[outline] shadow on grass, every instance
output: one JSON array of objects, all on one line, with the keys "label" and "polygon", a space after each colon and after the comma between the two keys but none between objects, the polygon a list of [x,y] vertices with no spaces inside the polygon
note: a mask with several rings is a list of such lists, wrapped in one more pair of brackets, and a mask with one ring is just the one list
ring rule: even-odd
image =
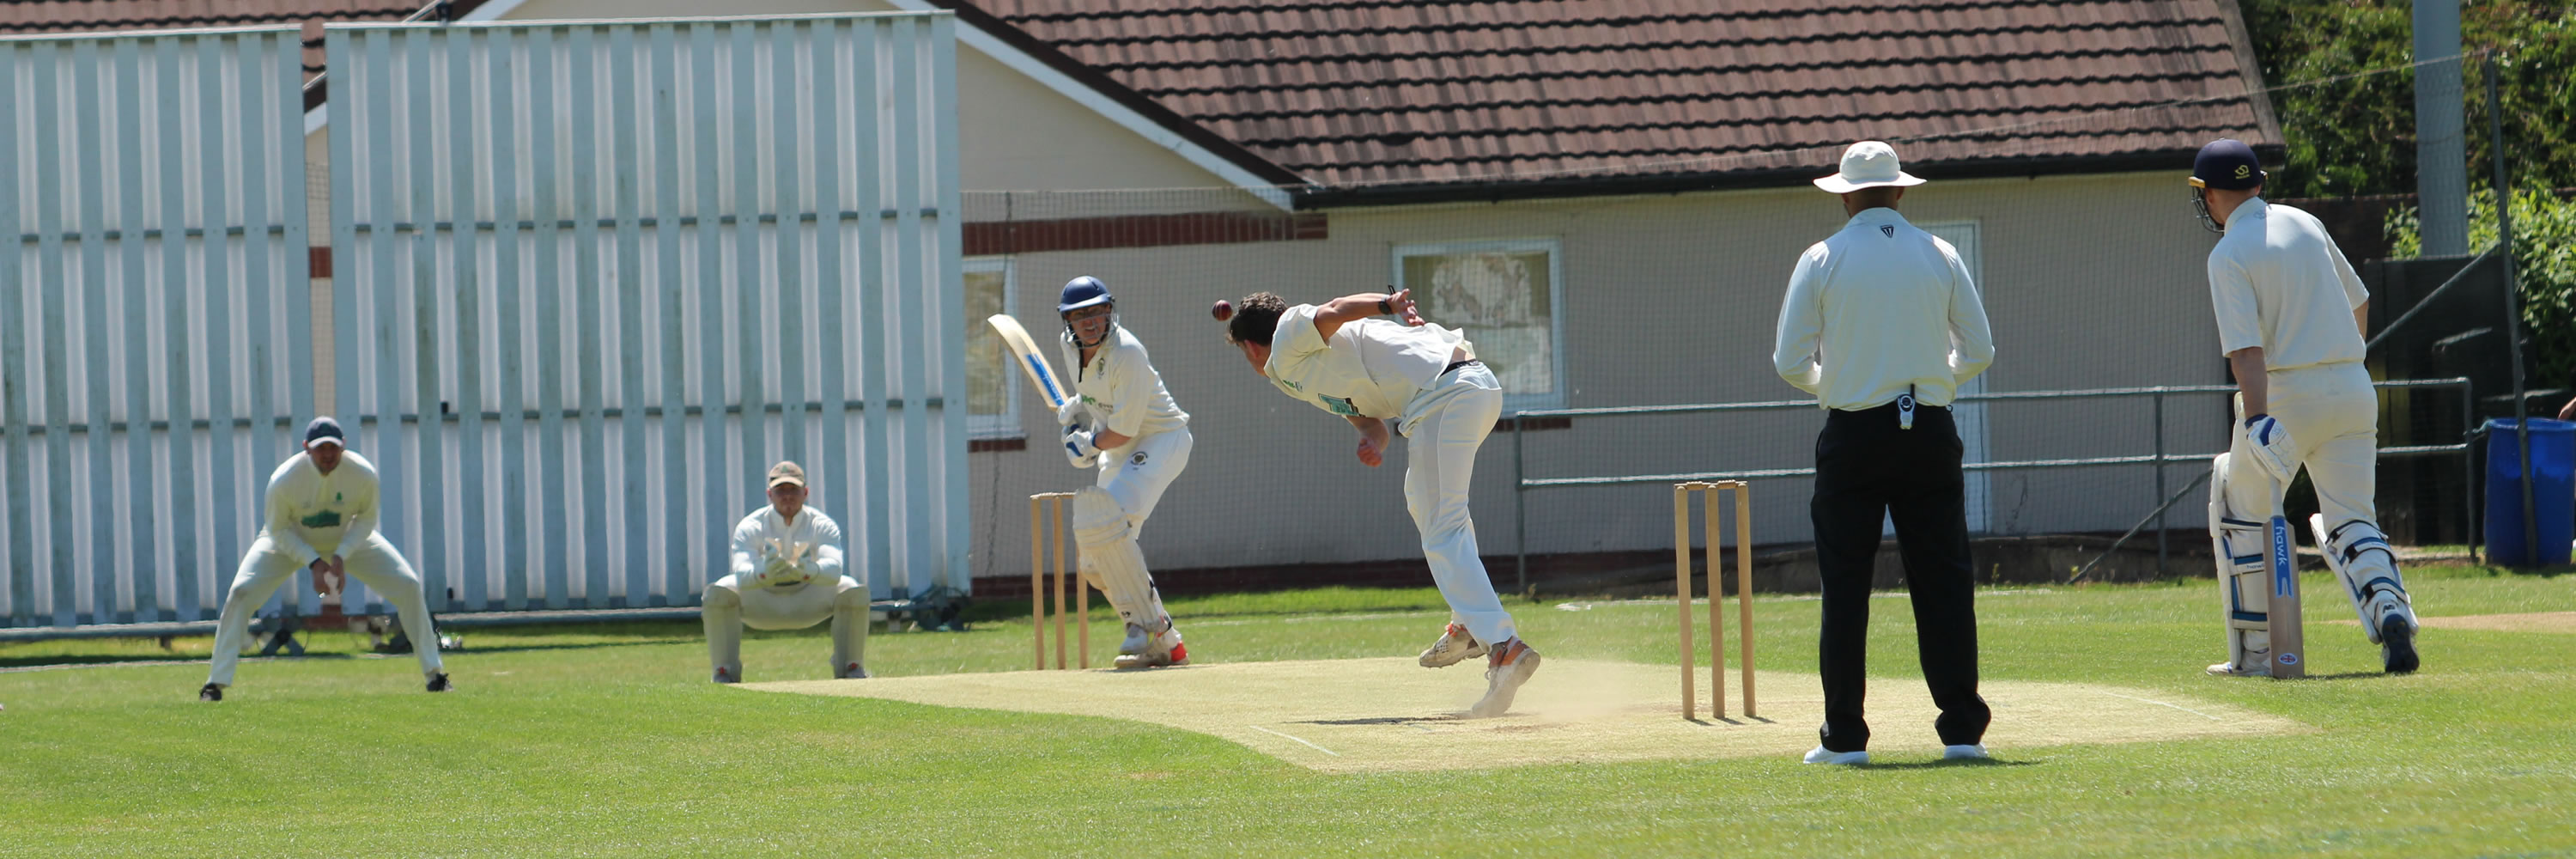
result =
[{"label": "shadow on grass", "polygon": [[1851,765],[1858,769],[1869,770],[1902,770],[1925,769],[2007,767],[2039,766],[2039,761],[2010,761],[1991,758],[1972,758],[1968,759],[1949,759],[1895,763],[1871,763]]},{"label": "shadow on grass", "polygon": [[[86,654],[0,658],[0,670],[17,669],[129,664],[202,664],[208,662],[210,657],[176,653],[137,653],[133,654]],[[310,653],[300,656],[282,656],[262,657],[247,654],[244,659],[356,659],[358,654],[332,652],[328,653]]]}]

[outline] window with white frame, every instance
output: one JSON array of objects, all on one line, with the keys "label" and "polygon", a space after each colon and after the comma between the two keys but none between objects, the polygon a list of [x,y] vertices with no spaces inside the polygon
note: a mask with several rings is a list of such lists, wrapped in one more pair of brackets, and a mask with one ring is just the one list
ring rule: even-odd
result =
[{"label": "window with white frame", "polygon": [[1405,245],[1394,248],[1394,285],[1409,290],[1425,319],[1466,332],[1480,358],[1501,382],[1505,395],[1504,410],[1554,408],[1565,405],[1562,327],[1556,310],[1561,300],[1561,243],[1554,238]]},{"label": "window with white frame", "polygon": [[966,259],[963,265],[970,437],[979,438],[1005,438],[1022,436],[1018,415],[1019,389],[1003,344],[985,320],[994,314],[1007,312],[1012,296],[1013,273],[1009,258]]}]

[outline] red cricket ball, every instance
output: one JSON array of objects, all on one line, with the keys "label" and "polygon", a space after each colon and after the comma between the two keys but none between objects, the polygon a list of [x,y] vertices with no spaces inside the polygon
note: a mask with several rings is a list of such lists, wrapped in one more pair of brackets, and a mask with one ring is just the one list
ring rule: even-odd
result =
[{"label": "red cricket ball", "polygon": [[1212,316],[1218,321],[1228,321],[1233,314],[1235,307],[1227,300],[1217,300],[1211,310]]}]

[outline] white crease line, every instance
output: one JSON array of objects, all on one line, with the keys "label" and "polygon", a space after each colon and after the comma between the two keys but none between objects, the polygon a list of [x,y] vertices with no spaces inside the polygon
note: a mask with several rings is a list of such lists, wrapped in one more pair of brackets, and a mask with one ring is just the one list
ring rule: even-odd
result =
[{"label": "white crease line", "polygon": [[2202,716],[2213,721],[2226,721],[2219,717],[2188,708],[2166,702],[2134,697],[2111,692],[2104,691],[2103,694],[2135,701],[2169,707]]},{"label": "white crease line", "polygon": [[1289,739],[1332,756],[1339,757],[1337,753],[1309,741],[1292,735],[1255,725],[1248,725],[1247,727]]}]

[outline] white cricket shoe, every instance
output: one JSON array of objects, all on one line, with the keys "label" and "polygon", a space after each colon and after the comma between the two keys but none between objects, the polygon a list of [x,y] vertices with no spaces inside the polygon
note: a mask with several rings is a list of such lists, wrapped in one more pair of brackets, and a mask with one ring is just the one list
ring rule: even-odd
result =
[{"label": "white cricket shoe", "polygon": [[2240,668],[2231,663],[2223,662],[2208,666],[2205,670],[2209,674],[2215,676],[2231,676],[2268,677],[2268,668],[2264,666],[2256,666],[2248,668]]},{"label": "white cricket shoe", "polygon": [[1117,652],[1121,656],[1140,655],[1146,652],[1151,643],[1151,637],[1146,631],[1143,625],[1136,623],[1127,623],[1125,627],[1126,635],[1119,646]]},{"label": "white cricket shoe", "polygon": [[[1122,651],[1113,661],[1113,668],[1122,670],[1187,665],[1189,660],[1186,649],[1176,626],[1166,619],[1163,632],[1148,637],[1140,652],[1132,653]],[[1141,631],[1142,627],[1130,624],[1130,630]]]},{"label": "white cricket shoe", "polygon": [[1538,652],[1516,638],[1500,643],[1500,649],[1489,656],[1489,666],[1486,673],[1489,686],[1487,695],[1471,708],[1470,715],[1476,718],[1499,717],[1508,711],[1517,691],[1538,668],[1542,660]]},{"label": "white cricket shoe", "polygon": [[1946,760],[1991,759],[1983,744],[1946,745],[1942,756]]},{"label": "white cricket shoe", "polygon": [[1442,636],[1428,649],[1422,652],[1418,658],[1419,665],[1429,668],[1445,667],[1472,657],[1488,655],[1489,649],[1487,645],[1479,641],[1461,624],[1453,623],[1447,625]]},{"label": "white cricket shoe", "polygon": [[1804,755],[1803,764],[1855,765],[1868,763],[1868,753],[1864,750],[1845,752],[1833,752],[1820,745]]}]

